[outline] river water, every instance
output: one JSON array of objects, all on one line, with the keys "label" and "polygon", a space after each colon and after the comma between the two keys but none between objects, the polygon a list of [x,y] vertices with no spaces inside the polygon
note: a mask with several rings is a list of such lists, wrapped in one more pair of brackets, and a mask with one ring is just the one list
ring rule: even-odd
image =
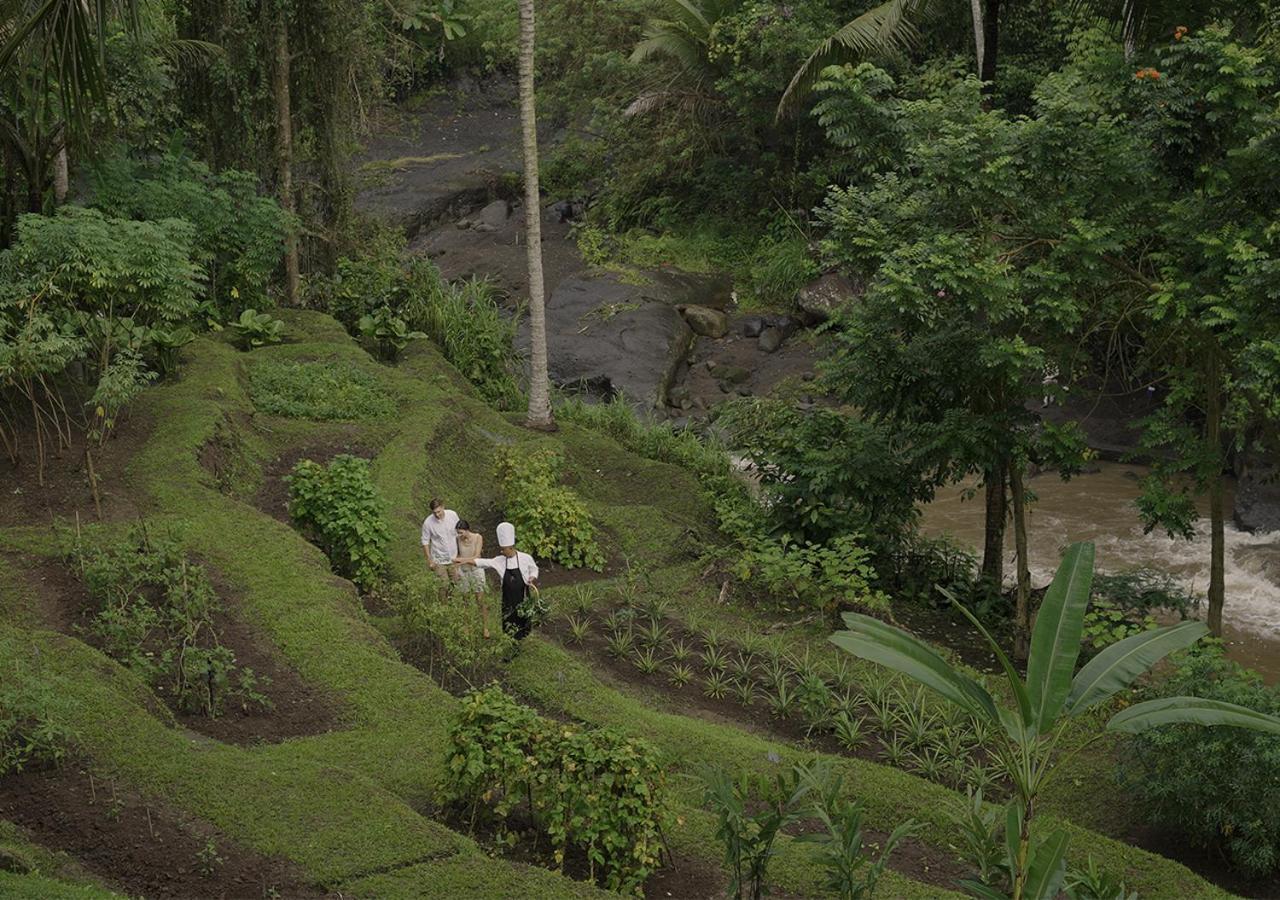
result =
[{"label": "river water", "polygon": [[[1169,572],[1203,598],[1208,583],[1210,546],[1208,519],[1201,520],[1194,540],[1170,539],[1162,531],[1144,535],[1134,505],[1145,469],[1136,465],[1101,463],[1097,472],[1081,475],[1066,483],[1050,472],[1031,479],[1027,486],[1038,497],[1028,512],[1028,545],[1033,584],[1038,587],[1050,582],[1064,546],[1079,540],[1092,540],[1097,546],[1097,566],[1100,571],[1119,572],[1145,567]],[[1270,683],[1280,681],[1280,532],[1256,535],[1238,531],[1228,522],[1226,527],[1224,633],[1231,657],[1261,672]],[[980,550],[983,538],[983,496],[980,490],[972,499],[962,500],[962,493],[971,483],[945,488],[924,510],[923,529],[929,535],[949,534],[964,545]],[[1008,577],[1014,572],[1011,530],[1006,537]]]}]

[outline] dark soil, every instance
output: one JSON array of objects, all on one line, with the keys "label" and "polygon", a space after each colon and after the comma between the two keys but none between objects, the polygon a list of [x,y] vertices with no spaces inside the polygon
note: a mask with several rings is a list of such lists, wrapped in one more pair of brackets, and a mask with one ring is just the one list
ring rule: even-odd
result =
[{"label": "dark soil", "polygon": [[[241,617],[234,593],[216,571],[209,572],[224,609],[213,619],[223,644],[234,652],[237,666],[252,669],[257,678],[271,681],[255,689],[271,703],[267,709],[257,705],[245,710],[231,701],[218,718],[187,714],[173,708],[174,716],[183,726],[214,739],[235,744],[273,743],[295,737],[324,733],[340,726],[341,718],[334,702],[307,684]],[[11,558],[19,565],[35,599],[37,618],[46,626],[98,646],[87,627],[97,608],[80,579],[60,560],[32,556]]]},{"label": "dark soil", "polygon": [[296,868],[284,860],[269,858],[234,843],[214,827],[186,816],[162,802],[151,802],[108,781],[93,778],[78,766],[69,765],[57,770],[23,772],[0,778],[0,819],[10,820],[26,829],[37,844],[73,855],[85,869],[128,895],[152,898],[259,898],[263,897],[306,898],[327,896],[324,892],[309,886]]},{"label": "dark soil", "polygon": [[[61,450],[55,446],[47,449],[42,474],[36,460],[34,439],[27,429],[20,429],[17,440],[22,450],[21,460],[15,465],[5,452],[0,451],[0,495],[5,499],[0,505],[0,527],[37,525],[60,520],[73,520],[77,515],[85,522],[100,520],[95,505],[86,463],[84,436],[73,429],[70,446]],[[135,415],[114,431],[101,447],[91,444],[91,455],[96,480],[102,520],[117,521],[136,517],[140,512],[126,487],[124,474],[127,464],[140,450],[150,437],[153,423],[143,416]]]}]

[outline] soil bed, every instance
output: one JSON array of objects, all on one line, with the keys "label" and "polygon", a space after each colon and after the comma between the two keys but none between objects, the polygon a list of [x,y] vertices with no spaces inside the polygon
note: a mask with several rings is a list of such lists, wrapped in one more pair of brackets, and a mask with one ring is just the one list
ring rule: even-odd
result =
[{"label": "soil bed", "polygon": [[131,896],[154,898],[237,898],[275,896],[291,898],[325,897],[329,895],[307,884],[295,867],[286,861],[267,857],[236,844],[214,827],[186,816],[162,803],[144,801],[141,795],[92,776],[77,766],[68,765],[56,770],[28,771],[0,778],[0,817],[26,828],[34,841],[46,847],[73,855],[86,870]]},{"label": "soil bed", "polygon": [[[217,718],[184,713],[171,708],[176,720],[185,727],[214,739],[235,744],[273,743],[295,737],[321,734],[340,726],[341,718],[334,702],[310,686],[265,643],[239,614],[237,600],[223,578],[206,566],[224,608],[213,619],[223,645],[233,650],[238,668],[250,668],[259,679],[269,678],[270,684],[259,684],[256,690],[270,701],[270,708],[255,706],[247,711],[231,702]],[[87,627],[98,608],[81,582],[60,560],[40,557],[23,557],[20,561],[27,584],[33,587],[37,618],[45,625],[102,649]],[[160,700],[168,701],[163,694],[155,694]]]},{"label": "soil bed", "polygon": [[[71,446],[60,451],[55,446],[46,450],[42,486],[35,457],[34,440],[24,429],[17,437],[24,454],[17,466],[0,450],[0,495],[6,499],[0,505],[0,527],[25,526],[74,519],[77,513],[85,522],[98,520],[86,464],[84,435],[73,429]],[[118,521],[136,517],[140,510],[129,494],[125,482],[125,467],[141,450],[150,438],[153,424],[145,415],[134,414],[111,434],[102,446],[90,445],[101,510],[101,520]]]}]

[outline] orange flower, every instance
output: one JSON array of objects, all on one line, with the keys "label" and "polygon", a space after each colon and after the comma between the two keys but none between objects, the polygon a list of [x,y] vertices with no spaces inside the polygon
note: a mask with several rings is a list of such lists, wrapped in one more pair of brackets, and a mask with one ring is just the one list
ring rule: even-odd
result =
[{"label": "orange flower", "polygon": [[1175,27],[1174,35],[1174,39],[1178,41],[1182,40],[1187,34],[1189,30],[1186,26],[1180,26]]}]

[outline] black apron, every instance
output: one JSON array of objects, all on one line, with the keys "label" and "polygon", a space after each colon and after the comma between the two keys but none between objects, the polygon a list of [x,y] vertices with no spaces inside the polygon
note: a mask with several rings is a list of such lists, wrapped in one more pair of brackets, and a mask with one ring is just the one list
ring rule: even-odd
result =
[{"label": "black apron", "polygon": [[[504,628],[518,640],[522,639],[530,633],[531,625],[528,617],[520,613],[520,608],[528,595],[528,588],[519,565],[518,555],[507,558],[502,581],[502,611]],[[515,562],[515,568],[511,567],[511,562]]]}]

